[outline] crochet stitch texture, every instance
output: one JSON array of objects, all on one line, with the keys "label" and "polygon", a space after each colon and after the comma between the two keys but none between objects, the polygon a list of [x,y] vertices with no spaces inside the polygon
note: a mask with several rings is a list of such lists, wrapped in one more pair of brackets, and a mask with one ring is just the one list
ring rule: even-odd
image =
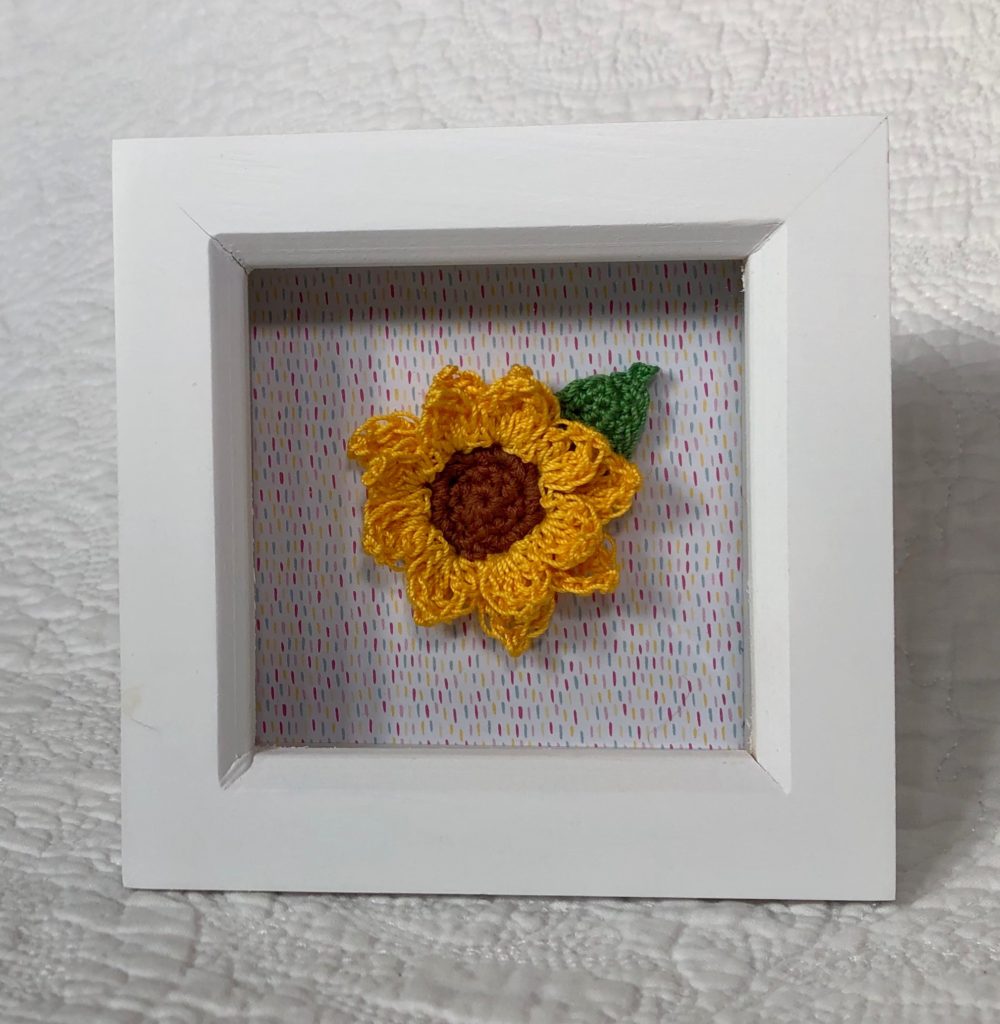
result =
[{"label": "crochet stitch texture", "polygon": [[562,416],[585,423],[604,434],[609,440],[614,450],[627,458],[631,457],[645,425],[650,402],[648,384],[659,368],[648,364],[635,363],[626,371],[578,379],[570,383],[558,393]]},{"label": "crochet stitch texture", "polygon": [[475,612],[485,633],[499,640],[513,657],[522,654],[550,623],[558,593],[586,594],[614,591],[619,578],[614,541],[604,527],[629,509],[642,481],[638,468],[613,450],[605,436],[585,424],[562,418],[557,397],[525,367],[517,366],[489,386],[476,374],[450,365],[435,375],[419,417],[399,411],[367,420],[350,438],[347,454],[363,467],[367,498],[364,511],[363,546],[375,560],[403,573],[416,624],[429,627]]},{"label": "crochet stitch texture", "polygon": [[440,530],[459,555],[474,561],[505,551],[539,524],[545,516],[540,500],[538,467],[507,452],[498,444],[488,448],[478,448],[468,452],[455,452],[431,484],[431,523]]}]

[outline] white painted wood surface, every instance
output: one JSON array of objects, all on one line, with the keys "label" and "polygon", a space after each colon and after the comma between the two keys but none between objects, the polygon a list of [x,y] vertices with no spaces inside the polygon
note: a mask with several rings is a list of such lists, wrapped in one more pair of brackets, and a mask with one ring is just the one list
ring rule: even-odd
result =
[{"label": "white painted wood surface", "polygon": [[[818,119],[119,142],[114,151],[122,640],[123,874],[132,887],[885,899],[894,891],[891,514],[886,126],[879,118]],[[252,603],[245,271],[262,266],[747,256],[748,436],[752,752],[744,753],[481,750],[325,750],[253,752]]]}]

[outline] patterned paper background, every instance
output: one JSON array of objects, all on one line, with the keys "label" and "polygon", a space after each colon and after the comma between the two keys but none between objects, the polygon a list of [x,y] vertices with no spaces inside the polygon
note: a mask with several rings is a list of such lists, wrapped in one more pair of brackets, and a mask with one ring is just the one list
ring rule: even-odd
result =
[{"label": "patterned paper background", "polygon": [[[260,744],[412,744],[736,748],[743,746],[742,284],[739,263],[674,263],[257,271],[250,278],[254,515],[257,616],[257,731]],[[626,367],[637,359],[658,364],[649,425],[635,456],[646,480],[632,513],[614,524],[623,576],[616,594],[589,598],[561,597],[549,631],[521,660],[513,660],[471,620],[428,630],[414,626],[400,576],[372,563],[359,546],[364,488],[344,449],[351,431],[371,414],[418,408],[432,374],[449,362],[472,368],[491,380],[519,361],[555,389],[578,376]]]}]

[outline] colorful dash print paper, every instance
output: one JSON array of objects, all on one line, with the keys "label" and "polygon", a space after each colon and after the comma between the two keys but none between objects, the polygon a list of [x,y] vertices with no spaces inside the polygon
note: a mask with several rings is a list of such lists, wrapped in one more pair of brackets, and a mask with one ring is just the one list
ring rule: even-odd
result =
[{"label": "colorful dash print paper", "polygon": [[[743,372],[741,265],[735,263],[671,262],[257,271],[250,276],[257,732],[260,745],[410,745],[693,748],[741,748],[744,743]],[[648,423],[634,456],[645,480],[631,512],[611,525],[623,571],[615,594],[560,598],[550,628],[523,657],[514,660],[471,619],[432,628],[415,627],[400,575],[374,563],[361,548],[361,516],[365,495],[358,468],[346,457],[346,440],[367,417],[401,409],[417,410],[434,372],[452,362],[494,380],[515,363],[527,364],[553,391],[586,374],[626,368],[637,360],[658,365]]]}]

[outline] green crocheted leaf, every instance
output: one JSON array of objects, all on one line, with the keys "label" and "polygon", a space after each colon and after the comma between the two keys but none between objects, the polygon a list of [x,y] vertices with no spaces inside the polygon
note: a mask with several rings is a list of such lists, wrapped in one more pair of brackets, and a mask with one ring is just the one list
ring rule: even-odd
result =
[{"label": "green crocheted leaf", "polygon": [[593,376],[572,381],[557,394],[563,418],[581,422],[604,434],[615,451],[627,458],[631,457],[645,425],[650,402],[648,383],[658,371],[658,367],[636,362],[627,371]]}]

